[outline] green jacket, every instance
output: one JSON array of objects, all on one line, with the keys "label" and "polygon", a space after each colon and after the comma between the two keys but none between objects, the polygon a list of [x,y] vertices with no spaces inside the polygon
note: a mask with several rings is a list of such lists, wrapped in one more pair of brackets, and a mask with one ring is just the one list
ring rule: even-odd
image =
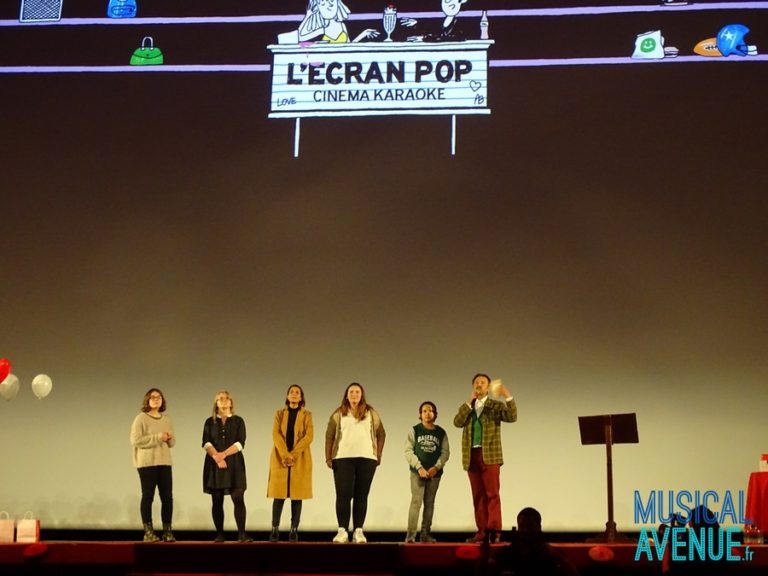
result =
[{"label": "green jacket", "polygon": [[[515,422],[517,418],[517,408],[514,399],[506,401],[500,401],[489,398],[486,401],[480,417],[483,433],[482,441],[483,459],[486,464],[503,464],[503,457],[501,439],[501,422]],[[462,464],[465,471],[469,469],[472,444],[472,413],[473,409],[468,403],[463,403],[459,408],[458,412],[454,419],[454,426],[463,428],[462,437]]]}]

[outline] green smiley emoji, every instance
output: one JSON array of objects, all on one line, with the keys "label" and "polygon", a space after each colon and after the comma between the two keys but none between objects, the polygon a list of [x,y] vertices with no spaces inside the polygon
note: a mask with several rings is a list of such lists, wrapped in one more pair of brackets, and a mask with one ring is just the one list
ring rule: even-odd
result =
[{"label": "green smiley emoji", "polygon": [[640,48],[641,52],[646,53],[652,52],[656,47],[656,41],[652,38],[646,38],[641,41]]}]

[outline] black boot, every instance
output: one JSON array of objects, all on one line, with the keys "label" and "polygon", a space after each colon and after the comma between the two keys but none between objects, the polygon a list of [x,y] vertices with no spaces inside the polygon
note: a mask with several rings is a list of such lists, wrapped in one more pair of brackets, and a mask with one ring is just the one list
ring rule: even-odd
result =
[{"label": "black boot", "polygon": [[172,532],[172,526],[170,523],[166,524],[164,522],[163,527],[162,541],[167,542],[177,542]]},{"label": "black boot", "polygon": [[290,542],[298,542],[298,530],[296,526],[291,526],[288,538],[289,543]]},{"label": "black boot", "polygon": [[223,531],[217,531],[214,540],[215,543],[222,543],[226,541],[225,535]]},{"label": "black boot", "polygon": [[240,531],[238,534],[238,542],[243,543],[248,543],[253,542],[253,539],[244,531]]},{"label": "black boot", "polygon": [[273,526],[270,533],[269,538],[269,542],[278,542],[279,540],[279,529],[277,526]]},{"label": "black boot", "polygon": [[152,522],[143,524],[144,531],[143,542],[156,542],[161,539],[156,535],[154,531]]}]

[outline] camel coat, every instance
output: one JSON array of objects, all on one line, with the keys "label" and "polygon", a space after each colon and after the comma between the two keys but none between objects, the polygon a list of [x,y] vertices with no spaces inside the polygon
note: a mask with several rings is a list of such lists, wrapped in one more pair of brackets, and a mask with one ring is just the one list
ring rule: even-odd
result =
[{"label": "camel coat", "polygon": [[[294,430],[294,448],[290,453],[287,448],[286,439],[288,420],[288,408],[278,409],[274,417],[273,430],[273,438],[274,446],[270,454],[270,461],[267,497],[274,498],[300,500],[312,498],[312,462],[310,446],[313,439],[313,425],[311,412],[301,407],[297,415]],[[290,454],[295,458],[295,463],[290,468],[290,495],[288,491],[289,468],[282,463],[283,459]]]}]

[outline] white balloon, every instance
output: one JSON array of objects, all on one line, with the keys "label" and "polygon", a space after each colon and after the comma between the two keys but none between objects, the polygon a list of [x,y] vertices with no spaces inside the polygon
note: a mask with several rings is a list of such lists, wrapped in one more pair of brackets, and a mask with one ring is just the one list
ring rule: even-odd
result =
[{"label": "white balloon", "polygon": [[52,381],[50,377],[44,374],[40,374],[35,377],[32,382],[32,390],[34,394],[38,399],[42,399],[46,397],[50,394],[52,387]]},{"label": "white balloon", "polygon": [[19,390],[19,380],[14,374],[9,374],[6,378],[0,385],[0,395],[7,401],[12,400],[17,394]]}]

